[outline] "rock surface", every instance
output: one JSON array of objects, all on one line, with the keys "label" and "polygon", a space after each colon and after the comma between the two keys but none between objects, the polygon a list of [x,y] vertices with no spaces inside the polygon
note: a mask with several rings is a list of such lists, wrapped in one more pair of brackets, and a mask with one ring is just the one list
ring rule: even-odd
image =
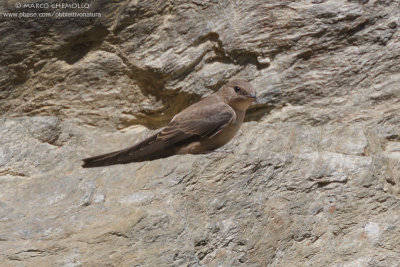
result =
[{"label": "rock surface", "polygon": [[[101,17],[89,18],[12,18],[3,16],[5,12],[47,12],[67,10],[15,8],[15,1],[4,1],[0,5],[0,211],[0,266],[396,266],[400,266],[400,35],[400,2],[380,0],[224,1],[117,1],[93,0],[89,9],[74,9],[69,11],[101,13]],[[226,146],[233,154],[218,153],[182,156],[142,163],[91,169],[81,169],[81,158],[125,147],[143,138],[169,121],[174,114],[204,96],[217,90],[230,79],[240,77],[251,82],[258,91],[259,100],[249,111],[247,121],[236,138]],[[23,4],[36,3],[25,0]]]}]

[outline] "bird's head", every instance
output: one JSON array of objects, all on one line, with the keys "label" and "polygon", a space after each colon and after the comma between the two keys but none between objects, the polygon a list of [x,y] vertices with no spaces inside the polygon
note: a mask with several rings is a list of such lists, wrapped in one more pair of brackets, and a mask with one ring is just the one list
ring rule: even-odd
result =
[{"label": "bird's head", "polygon": [[252,102],[256,100],[256,92],[252,85],[246,81],[240,80],[233,80],[228,82],[224,87],[220,89],[220,94],[226,103],[232,107],[236,109],[242,110],[246,110],[250,106]]}]

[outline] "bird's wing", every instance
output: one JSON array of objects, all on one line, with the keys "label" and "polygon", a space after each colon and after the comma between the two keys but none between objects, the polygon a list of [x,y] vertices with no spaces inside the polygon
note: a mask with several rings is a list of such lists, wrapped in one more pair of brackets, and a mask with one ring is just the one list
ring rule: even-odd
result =
[{"label": "bird's wing", "polygon": [[123,164],[131,162],[137,162],[167,157],[176,153],[174,148],[204,138],[210,138],[217,134],[235,119],[236,115],[233,109],[229,106],[223,103],[209,105],[199,105],[194,108],[185,110],[174,117],[167,127],[158,133],[131,147],[118,151],[85,159],[82,167],[94,167],[111,165],[116,164]]},{"label": "bird's wing", "polygon": [[229,106],[223,103],[219,103],[208,106],[200,106],[187,112],[184,112],[175,116],[171,122],[157,135],[158,139],[162,140],[167,144],[174,144],[194,136],[203,137],[208,137],[210,138],[217,134],[235,119],[236,115],[233,109]]}]

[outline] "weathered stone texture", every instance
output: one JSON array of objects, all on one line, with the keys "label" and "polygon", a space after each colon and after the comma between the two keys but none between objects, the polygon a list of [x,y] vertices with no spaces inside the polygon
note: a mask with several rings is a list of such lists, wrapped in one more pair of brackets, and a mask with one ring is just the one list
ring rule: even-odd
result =
[{"label": "weathered stone texture", "polygon": [[[79,12],[101,12],[101,18],[0,18],[0,266],[6,266],[388,266],[400,266],[400,7],[400,1],[369,0],[235,1],[94,1],[88,10],[71,10]],[[258,92],[258,103],[251,107],[243,127],[237,137],[225,147],[234,154],[219,153],[179,156],[150,162],[91,169],[80,168],[81,158],[126,147],[166,124],[178,111],[218,89],[230,79],[240,77],[251,82]],[[48,12],[43,10],[14,7],[16,1],[7,0],[0,4],[0,12]]]}]

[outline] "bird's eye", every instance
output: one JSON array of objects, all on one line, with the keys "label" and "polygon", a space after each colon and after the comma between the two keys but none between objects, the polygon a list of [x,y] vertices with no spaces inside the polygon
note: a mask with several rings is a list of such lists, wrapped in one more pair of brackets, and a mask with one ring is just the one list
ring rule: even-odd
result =
[{"label": "bird's eye", "polygon": [[234,90],[235,92],[239,92],[240,91],[240,87],[236,86],[235,85]]}]

